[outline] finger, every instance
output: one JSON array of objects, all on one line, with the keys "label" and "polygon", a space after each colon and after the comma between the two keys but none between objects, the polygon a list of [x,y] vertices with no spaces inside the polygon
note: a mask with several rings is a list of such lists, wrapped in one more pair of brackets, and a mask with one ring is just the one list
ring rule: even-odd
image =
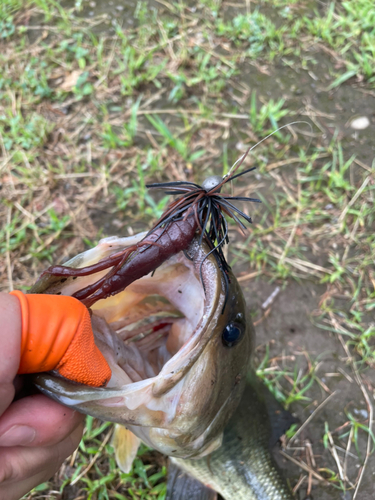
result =
[{"label": "finger", "polygon": [[0,315],[1,319],[0,338],[0,345],[2,356],[2,362],[0,368],[0,383],[12,382],[18,370],[20,359],[21,333],[21,311],[18,299],[6,293],[0,293]]},{"label": "finger", "polygon": [[14,397],[15,393],[15,388],[13,384],[14,383],[4,383],[2,384],[0,379],[0,414],[1,416],[11,403]]},{"label": "finger", "polygon": [[17,298],[5,293],[0,293],[0,315],[1,319],[0,336],[0,351],[1,355],[0,372],[0,415],[4,412],[11,402],[14,396],[13,380],[18,370],[20,358],[21,330],[21,313],[19,303]]},{"label": "finger", "polygon": [[70,380],[83,384],[100,387],[107,385],[111,377],[111,370],[107,362],[95,343],[92,328],[89,310],[78,299],[68,296],[64,296],[36,294],[25,294],[19,291],[13,291],[14,296],[18,298],[22,314],[22,329],[21,358],[18,373],[23,374],[44,372],[56,369],[60,375]]},{"label": "finger", "polygon": [[77,426],[83,420],[83,416],[77,412],[62,405],[42,395],[38,394],[18,400],[11,405],[0,418],[0,447],[19,446],[48,446],[58,443],[67,437]]},{"label": "finger", "polygon": [[55,446],[34,448],[26,447],[22,447],[4,448],[0,456],[0,500],[17,500],[37,485],[49,479],[59,468],[62,463],[78,446],[82,435],[83,425],[81,424],[66,438]]}]

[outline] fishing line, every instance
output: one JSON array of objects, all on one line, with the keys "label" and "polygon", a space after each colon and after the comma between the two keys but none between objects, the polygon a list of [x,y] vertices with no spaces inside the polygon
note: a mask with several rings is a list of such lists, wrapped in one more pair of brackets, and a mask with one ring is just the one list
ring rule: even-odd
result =
[{"label": "fishing line", "polygon": [[[298,121],[291,122],[280,127],[275,130],[257,143],[253,146],[249,147],[246,151],[232,166],[228,173],[223,176],[223,180],[224,179],[229,176],[238,163],[243,161],[249,153],[262,143],[275,134],[281,130],[290,126],[297,124],[305,124],[309,126],[311,132],[313,132],[313,130],[312,126],[309,122],[300,120]],[[307,149],[310,147],[312,139],[311,138],[308,146]],[[236,170],[238,169],[240,165],[239,164]]]}]

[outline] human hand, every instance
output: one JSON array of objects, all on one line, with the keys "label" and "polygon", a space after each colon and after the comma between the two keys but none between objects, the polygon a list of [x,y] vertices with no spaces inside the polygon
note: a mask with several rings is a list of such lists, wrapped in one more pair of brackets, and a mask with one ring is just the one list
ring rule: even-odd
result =
[{"label": "human hand", "polygon": [[21,342],[22,320],[20,303],[17,297],[0,292],[0,480],[0,500],[17,500],[35,486],[49,479],[57,470],[65,458],[71,454],[78,445],[82,435],[83,423],[83,416],[72,410],[64,407],[40,394],[29,396],[14,402],[16,378],[19,368],[21,356]]}]

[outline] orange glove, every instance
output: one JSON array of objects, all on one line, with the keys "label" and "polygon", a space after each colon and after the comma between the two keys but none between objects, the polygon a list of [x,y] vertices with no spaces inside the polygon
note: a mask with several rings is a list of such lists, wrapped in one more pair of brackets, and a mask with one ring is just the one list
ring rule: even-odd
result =
[{"label": "orange glove", "polygon": [[64,296],[30,294],[26,295],[19,291],[9,292],[18,298],[21,306],[22,322],[21,357],[18,374],[36,373],[53,370],[57,370],[60,375],[70,380],[91,386],[102,387],[108,383],[111,377],[111,370],[104,357],[95,344],[88,309],[78,300],[72,297]]}]

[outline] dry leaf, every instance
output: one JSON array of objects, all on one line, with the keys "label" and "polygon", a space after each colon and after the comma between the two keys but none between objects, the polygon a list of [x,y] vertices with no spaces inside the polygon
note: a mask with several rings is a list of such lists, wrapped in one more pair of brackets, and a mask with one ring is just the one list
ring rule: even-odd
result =
[{"label": "dry leaf", "polygon": [[67,92],[71,91],[76,84],[78,80],[83,71],[75,70],[66,76],[64,81],[58,88],[62,90]]}]

